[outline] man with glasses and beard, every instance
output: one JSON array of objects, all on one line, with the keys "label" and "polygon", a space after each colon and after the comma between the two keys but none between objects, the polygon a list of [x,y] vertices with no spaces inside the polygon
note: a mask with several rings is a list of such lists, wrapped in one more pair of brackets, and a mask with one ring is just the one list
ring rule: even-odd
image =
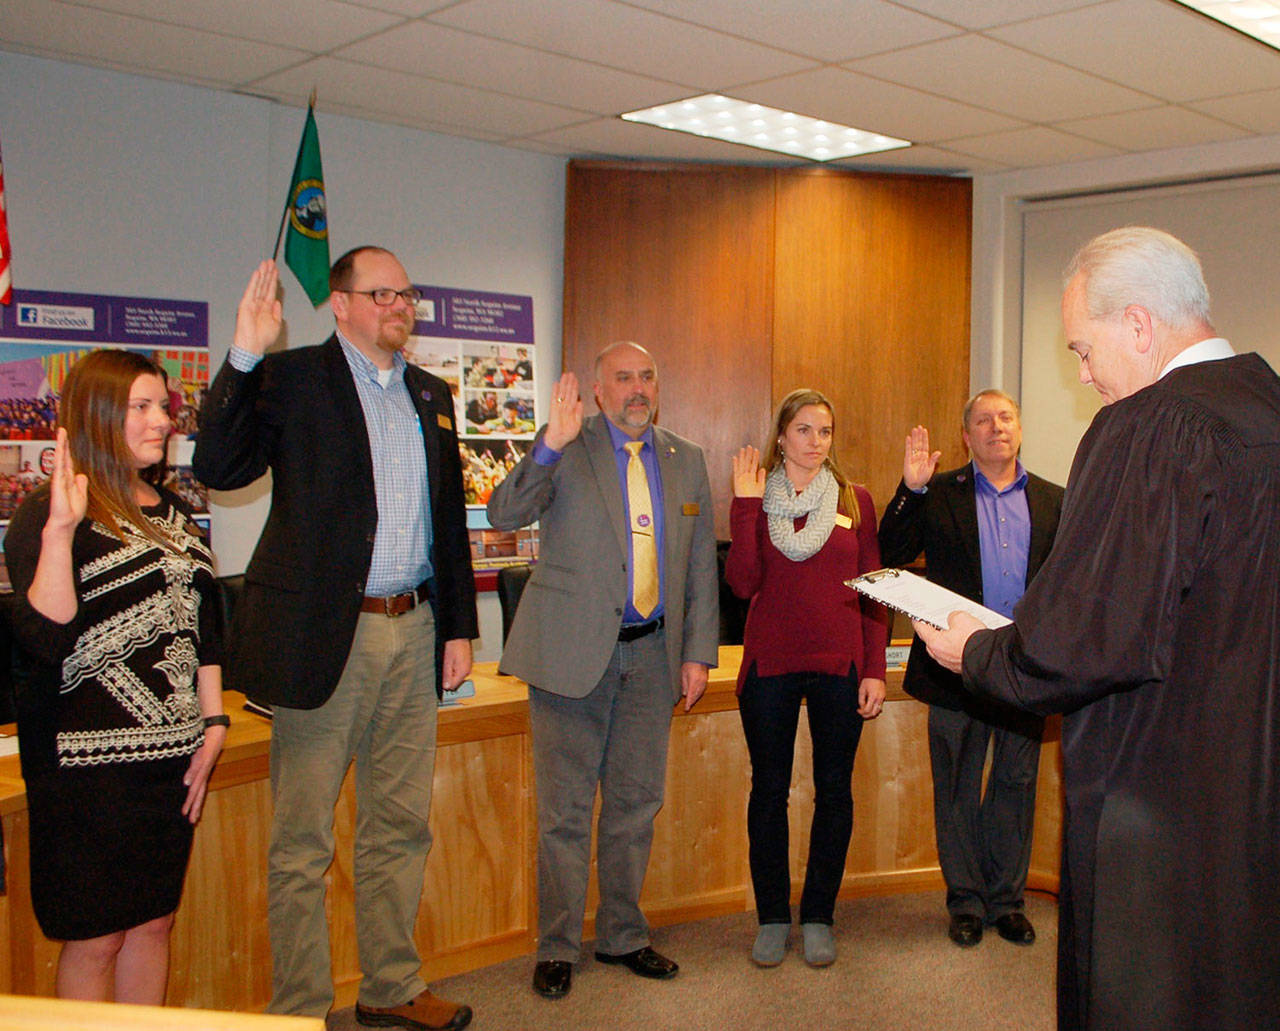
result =
[{"label": "man with glasses and beard", "polygon": [[193,470],[209,487],[226,490],[244,486],[272,471],[272,509],[248,569],[228,642],[227,681],[272,706],[271,773],[274,813],[269,855],[268,918],[273,960],[272,1012],[324,1016],[334,1000],[323,876],[332,861],[334,808],[350,761],[356,762],[355,921],[363,977],[355,1013],[361,1025],[461,1029],[471,1021],[471,1007],[441,1000],[425,989],[413,935],[423,886],[439,695],[464,680],[471,666],[471,640],[478,633],[453,404],[447,383],[407,363],[401,353],[413,329],[416,292],[397,257],[380,247],[360,247],[337,259],[329,275],[336,332],[325,344],[266,355],[282,329],[277,268],[268,260],[255,270],[238,308],[234,343],[202,409]]}]

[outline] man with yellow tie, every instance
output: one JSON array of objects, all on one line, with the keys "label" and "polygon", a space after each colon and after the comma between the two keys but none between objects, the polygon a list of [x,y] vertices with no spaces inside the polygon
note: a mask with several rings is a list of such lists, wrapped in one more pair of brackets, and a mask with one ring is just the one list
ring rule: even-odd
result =
[{"label": "man with yellow tie", "polygon": [[639,898],[649,857],[653,820],[662,805],[671,707],[683,696],[686,711],[701,697],[718,651],[718,596],[713,516],[705,460],[700,447],[653,424],[658,404],[657,368],[652,356],[636,343],[616,342],[596,358],[594,396],[602,414],[584,418],[576,375],[565,372],[554,388],[550,417],[531,450],[494,492],[487,508],[492,526],[509,531],[540,520],[540,558],[526,586],[499,667],[529,683],[539,830],[539,943],[532,987],[548,999],[566,995],[579,954],[590,864],[591,821],[597,785],[602,793],[596,845],[600,900],[596,916],[596,959],[653,979],[674,977],[679,967],[652,949]]}]

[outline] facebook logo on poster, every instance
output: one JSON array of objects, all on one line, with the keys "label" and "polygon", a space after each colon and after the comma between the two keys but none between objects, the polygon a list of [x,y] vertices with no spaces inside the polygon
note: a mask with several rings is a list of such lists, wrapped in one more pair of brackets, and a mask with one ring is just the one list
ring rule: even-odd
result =
[{"label": "facebook logo on poster", "polygon": [[17,326],[72,331],[92,331],[95,327],[94,309],[90,307],[32,303],[18,304]]}]

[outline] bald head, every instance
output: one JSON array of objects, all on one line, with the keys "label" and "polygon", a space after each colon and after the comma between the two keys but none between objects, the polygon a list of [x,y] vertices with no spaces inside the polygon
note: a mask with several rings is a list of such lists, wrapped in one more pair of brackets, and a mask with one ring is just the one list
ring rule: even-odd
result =
[{"label": "bald head", "polygon": [[642,435],[656,417],[658,401],[658,385],[656,363],[648,351],[634,342],[620,341],[609,345],[598,354],[594,366],[594,396],[601,411],[615,426],[634,439]]}]

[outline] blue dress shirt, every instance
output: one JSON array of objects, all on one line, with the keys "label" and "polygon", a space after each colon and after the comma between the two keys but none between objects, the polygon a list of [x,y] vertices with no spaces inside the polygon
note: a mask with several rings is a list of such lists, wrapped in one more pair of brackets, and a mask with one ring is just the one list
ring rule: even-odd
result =
[{"label": "blue dress shirt", "polygon": [[1019,460],[1016,465],[1016,476],[1012,483],[1000,490],[974,465],[976,510],[978,526],[983,587],[983,605],[1012,619],[1014,606],[1025,591],[1031,531],[1030,515],[1026,495],[1027,475]]}]

